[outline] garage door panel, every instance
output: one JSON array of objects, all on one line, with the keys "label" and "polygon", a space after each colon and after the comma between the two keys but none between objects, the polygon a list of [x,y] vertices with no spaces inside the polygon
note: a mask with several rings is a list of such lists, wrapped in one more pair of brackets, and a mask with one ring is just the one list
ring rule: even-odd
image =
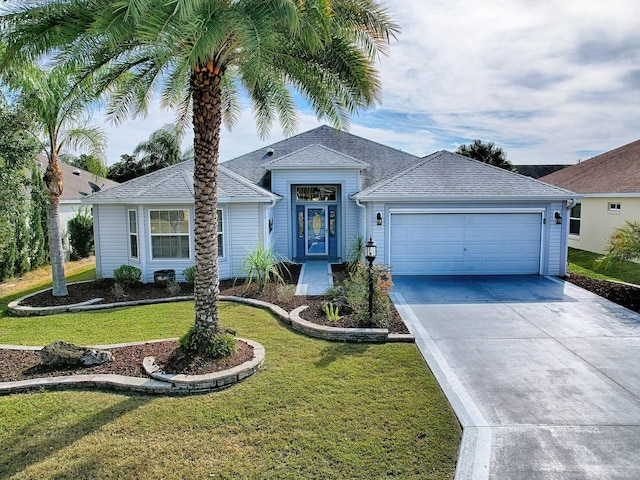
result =
[{"label": "garage door panel", "polygon": [[457,274],[538,274],[540,262],[541,213],[491,213],[413,214],[393,213],[391,217],[391,236],[390,257],[393,270],[395,274],[430,274],[434,275]]}]

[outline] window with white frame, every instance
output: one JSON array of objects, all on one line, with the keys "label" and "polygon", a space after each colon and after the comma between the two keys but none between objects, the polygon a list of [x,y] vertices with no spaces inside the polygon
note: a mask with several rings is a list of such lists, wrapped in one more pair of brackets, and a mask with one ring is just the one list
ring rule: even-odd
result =
[{"label": "window with white frame", "polygon": [[223,212],[220,208],[217,211],[217,239],[218,243],[217,247],[218,253],[218,257],[224,257],[224,242],[223,219]]},{"label": "window with white frame", "polygon": [[569,233],[573,235],[580,235],[581,210],[581,204],[577,203],[570,211],[569,228]]},{"label": "window with white frame", "polygon": [[149,211],[150,223],[151,249],[151,255],[153,259],[186,259],[190,258],[190,240],[189,211],[185,209],[178,210],[153,210]]},{"label": "window with white frame", "polygon": [[129,247],[129,254],[130,258],[138,259],[138,245],[139,247],[138,238],[137,211],[132,209],[133,210],[128,210],[128,225]]},{"label": "window with white frame", "polygon": [[608,204],[608,210],[612,212],[620,212],[621,210],[621,203],[611,202],[609,203]]}]

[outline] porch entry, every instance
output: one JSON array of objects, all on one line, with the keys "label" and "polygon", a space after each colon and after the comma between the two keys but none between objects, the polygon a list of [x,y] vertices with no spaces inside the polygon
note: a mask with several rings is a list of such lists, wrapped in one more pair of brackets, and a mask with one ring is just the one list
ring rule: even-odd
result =
[{"label": "porch entry", "polygon": [[338,186],[330,185],[320,186],[296,186],[294,191],[295,207],[294,237],[296,250],[294,256],[297,260],[325,259],[337,256],[338,234]]}]

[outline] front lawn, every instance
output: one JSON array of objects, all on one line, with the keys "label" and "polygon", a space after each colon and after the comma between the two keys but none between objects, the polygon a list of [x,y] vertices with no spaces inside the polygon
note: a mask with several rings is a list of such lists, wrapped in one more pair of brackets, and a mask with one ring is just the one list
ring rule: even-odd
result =
[{"label": "front lawn", "polygon": [[601,280],[613,280],[640,285],[640,264],[632,262],[621,262],[610,267],[605,270],[599,265],[597,261],[603,255],[577,249],[569,248],[568,256],[569,266],[569,272],[574,274],[581,275]]},{"label": "front lawn", "polygon": [[[238,304],[221,303],[222,324],[236,330],[239,336],[255,340],[266,346],[266,362],[256,375],[225,391],[190,397],[163,397],[84,391],[41,392],[0,397],[0,478],[177,478],[257,479],[338,478],[453,478],[461,432],[456,418],[414,344],[343,344],[308,338],[289,329],[267,312]],[[181,336],[194,319],[192,301],[105,311],[19,319],[0,316],[0,343],[41,344],[60,338],[82,344],[108,343]],[[8,298],[0,298],[0,304],[6,305]]]}]

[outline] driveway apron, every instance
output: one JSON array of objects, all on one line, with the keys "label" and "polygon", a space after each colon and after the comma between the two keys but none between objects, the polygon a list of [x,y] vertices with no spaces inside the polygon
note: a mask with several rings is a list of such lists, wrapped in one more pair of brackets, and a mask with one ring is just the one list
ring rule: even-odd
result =
[{"label": "driveway apron", "polygon": [[463,276],[395,277],[391,296],[399,312],[416,338],[417,345],[455,410],[464,431],[455,479],[640,479],[640,315],[571,284],[550,277],[530,276]]}]

